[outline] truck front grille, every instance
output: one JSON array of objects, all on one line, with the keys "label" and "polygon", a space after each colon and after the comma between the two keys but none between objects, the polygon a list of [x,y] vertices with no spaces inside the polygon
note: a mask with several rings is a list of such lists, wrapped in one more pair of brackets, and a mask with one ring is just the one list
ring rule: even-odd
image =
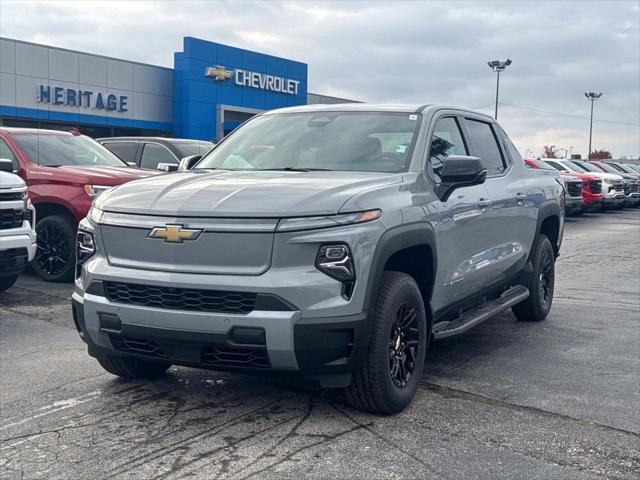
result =
[{"label": "truck front grille", "polygon": [[202,350],[202,363],[213,366],[245,367],[256,368],[270,368],[271,366],[266,349],[257,349],[253,348],[249,349],[228,347],[224,346],[217,346],[215,347],[204,347]]},{"label": "truck front grille", "polygon": [[582,182],[567,182],[566,185],[569,196],[574,197],[581,197],[582,195]]},{"label": "truck front grille", "polygon": [[26,248],[15,248],[13,249],[8,249],[0,252],[0,269],[18,266],[26,264],[28,259],[28,252]]},{"label": "truck front grille", "polygon": [[22,210],[8,209],[10,210],[0,210],[0,230],[18,228],[22,226],[24,215]]},{"label": "truck front grille", "polygon": [[110,282],[105,282],[106,296],[110,301],[135,305],[167,309],[236,314],[245,314],[254,310],[257,294],[251,293],[218,291],[198,289],[190,289]]},{"label": "truck front grille", "polygon": [[602,181],[598,180],[592,180],[589,182],[589,186],[591,193],[596,194],[600,194],[602,191]]},{"label": "truck front grille", "polygon": [[23,199],[23,192],[0,192],[0,201],[19,201]]}]

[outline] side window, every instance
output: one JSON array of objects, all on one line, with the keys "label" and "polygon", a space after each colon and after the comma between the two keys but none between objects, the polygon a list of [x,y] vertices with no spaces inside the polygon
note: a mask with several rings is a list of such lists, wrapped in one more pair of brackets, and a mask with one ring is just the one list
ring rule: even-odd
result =
[{"label": "side window", "polygon": [[0,158],[4,159],[8,159],[12,161],[13,166],[13,170],[15,171],[19,170],[20,166],[18,160],[4,140],[0,138]]},{"label": "side window", "polygon": [[427,167],[427,173],[435,182],[440,182],[440,178],[439,174],[445,159],[451,155],[467,155],[468,152],[461,133],[457,120],[452,117],[446,117],[438,120],[435,126],[431,140],[429,155],[429,161]]},{"label": "side window", "polygon": [[505,164],[494,132],[492,126],[488,123],[470,119],[466,119],[465,123],[468,129],[471,143],[474,149],[473,154],[481,158],[487,170],[489,176],[502,173],[505,169]]},{"label": "side window", "polygon": [[174,155],[163,145],[147,143],[144,147],[142,154],[140,165],[141,168],[152,169],[156,169],[159,163],[165,163],[178,164],[178,162]]},{"label": "side window", "polygon": [[133,142],[112,142],[110,143],[104,143],[103,145],[122,160],[126,162],[135,162],[136,158],[137,143]]},{"label": "side window", "polygon": [[507,139],[504,140],[504,144],[509,155],[513,163],[514,162],[523,162],[523,160],[517,149],[511,140],[507,138]]}]

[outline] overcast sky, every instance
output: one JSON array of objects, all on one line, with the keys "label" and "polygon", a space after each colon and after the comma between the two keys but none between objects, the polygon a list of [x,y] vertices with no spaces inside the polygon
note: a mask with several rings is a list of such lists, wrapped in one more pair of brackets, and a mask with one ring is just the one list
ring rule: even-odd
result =
[{"label": "overcast sky", "polygon": [[[39,2],[0,0],[0,35],[7,37],[170,67],[173,67],[173,52],[182,50],[182,36],[192,36],[305,62],[309,64],[309,90],[313,92],[373,102],[441,103],[474,108],[492,114],[495,91],[495,76],[486,64],[487,60],[512,58],[513,63],[501,77],[500,102],[499,120],[524,155],[529,150],[539,153],[546,144],[587,154],[590,103],[584,98],[584,91],[603,91],[595,106],[594,149],[608,149],[615,155],[639,156],[640,146],[640,1],[476,2],[232,2],[205,1]],[[564,114],[554,115],[527,109]]]}]

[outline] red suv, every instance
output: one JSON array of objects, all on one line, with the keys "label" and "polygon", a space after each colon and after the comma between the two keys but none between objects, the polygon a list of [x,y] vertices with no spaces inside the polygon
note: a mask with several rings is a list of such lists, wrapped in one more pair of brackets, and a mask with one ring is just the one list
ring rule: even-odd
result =
[{"label": "red suv", "polygon": [[541,168],[542,165],[551,167],[559,171],[561,175],[581,179],[583,183],[583,188],[582,192],[583,200],[583,210],[589,212],[601,210],[603,205],[602,186],[602,181],[598,176],[587,173],[574,173],[563,167],[561,163],[551,159],[528,159],[524,161],[530,168]]},{"label": "red suv", "polygon": [[72,279],[75,267],[75,238],[78,221],[86,216],[94,197],[109,188],[132,180],[160,173],[148,170],[132,168],[94,140],[75,132],[2,127],[0,131],[0,158],[9,159],[14,163],[14,171],[27,183],[29,196],[36,209],[37,252],[32,265],[38,275],[46,281],[67,281]]}]

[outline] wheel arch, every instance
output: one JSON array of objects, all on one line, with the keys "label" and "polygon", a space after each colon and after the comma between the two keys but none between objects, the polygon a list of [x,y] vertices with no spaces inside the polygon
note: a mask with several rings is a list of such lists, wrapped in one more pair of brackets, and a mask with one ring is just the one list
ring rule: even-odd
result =
[{"label": "wheel arch", "polygon": [[562,214],[560,207],[556,202],[548,202],[541,207],[539,213],[537,221],[536,234],[543,234],[550,240],[556,257],[558,256],[562,239],[562,231],[563,227]]},{"label": "wheel arch", "polygon": [[414,223],[396,227],[385,232],[379,240],[373,257],[365,299],[365,306],[369,311],[373,311],[383,273],[387,269],[409,274],[415,279],[421,291],[430,322],[433,316],[430,307],[430,302],[433,291],[433,282],[437,269],[435,234],[430,224],[426,223]]},{"label": "wheel arch", "polygon": [[71,208],[63,204],[55,202],[46,201],[42,201],[34,204],[34,208],[36,209],[36,217],[37,221],[52,215],[61,215],[70,217],[77,223],[76,218]]}]

